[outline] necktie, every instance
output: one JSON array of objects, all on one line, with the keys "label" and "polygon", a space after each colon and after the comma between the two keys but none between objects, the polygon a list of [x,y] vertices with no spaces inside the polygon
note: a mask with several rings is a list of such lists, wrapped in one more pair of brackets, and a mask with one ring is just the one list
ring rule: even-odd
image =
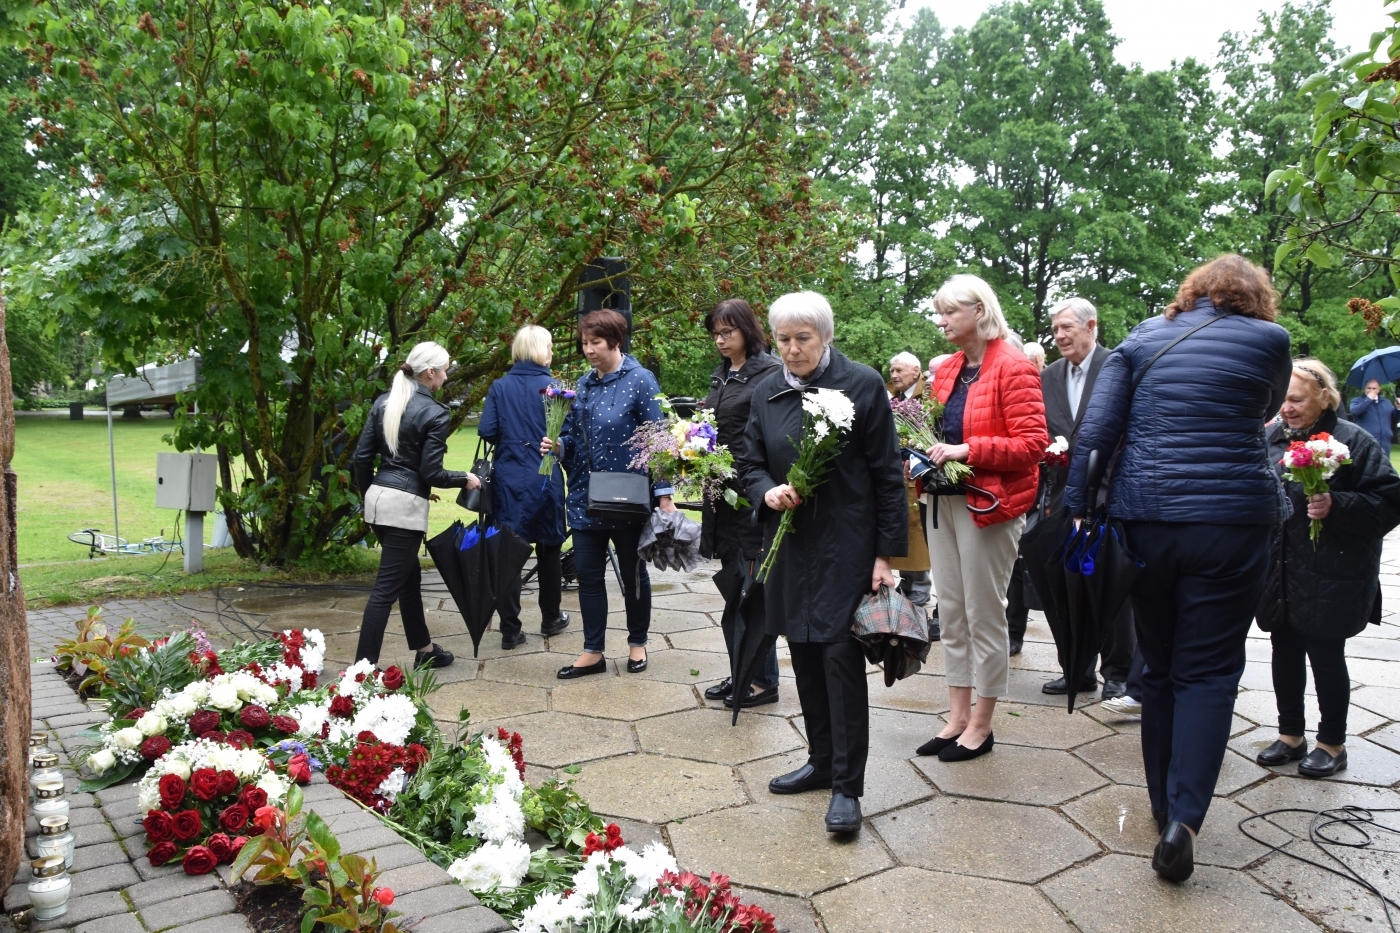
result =
[{"label": "necktie", "polygon": [[1072,417],[1077,418],[1082,397],[1084,374],[1082,368],[1076,364],[1071,364],[1067,381],[1067,390],[1069,406]]}]

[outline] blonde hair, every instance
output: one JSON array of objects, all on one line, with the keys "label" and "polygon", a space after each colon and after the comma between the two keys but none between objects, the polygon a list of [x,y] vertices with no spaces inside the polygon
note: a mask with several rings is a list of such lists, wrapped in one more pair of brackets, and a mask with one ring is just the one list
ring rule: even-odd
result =
[{"label": "blonde hair", "polygon": [[534,325],[525,325],[519,329],[512,342],[512,360],[516,362],[528,360],[542,366],[548,366],[552,355],[552,335],[547,329]]},{"label": "blonde hair", "polygon": [[956,307],[968,308],[981,304],[984,313],[978,320],[978,333],[985,340],[1010,338],[1010,331],[998,299],[989,285],[979,276],[968,274],[958,274],[948,279],[933,297],[933,304],[936,312],[944,314]]},{"label": "blonde hair", "polygon": [[393,455],[397,455],[400,423],[408,403],[416,391],[416,377],[428,369],[446,369],[450,362],[450,357],[446,349],[434,342],[428,341],[417,344],[408,355],[405,362],[395,374],[383,416],[383,431],[386,444]]},{"label": "blonde hair", "polygon": [[1324,410],[1335,410],[1340,407],[1342,399],[1334,374],[1326,365],[1316,358],[1298,358],[1293,361],[1292,373],[1303,378],[1303,382],[1318,396],[1322,397]]}]

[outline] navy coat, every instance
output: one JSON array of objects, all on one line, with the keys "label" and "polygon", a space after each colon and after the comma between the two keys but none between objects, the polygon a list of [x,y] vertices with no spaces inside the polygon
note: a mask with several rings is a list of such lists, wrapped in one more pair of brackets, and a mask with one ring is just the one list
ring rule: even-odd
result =
[{"label": "navy coat", "polygon": [[[561,434],[562,462],[568,474],[567,512],[568,524],[572,529],[605,530],[621,528],[640,523],[590,516],[585,512],[590,472],[634,472],[645,475],[646,470],[632,470],[628,464],[638,452],[627,443],[643,423],[662,420],[663,414],[657,396],[660,391],[656,378],[630,355],[624,355],[619,369],[604,376],[591,369],[577,384],[577,396]],[[653,483],[653,496],[670,496],[674,492],[668,481]]]},{"label": "navy coat", "polygon": [[1392,423],[1396,410],[1392,402],[1383,397],[1373,400],[1363,394],[1351,400],[1349,406],[1352,422],[1369,433],[1387,451],[1391,445],[1393,434]]},{"label": "navy coat", "polygon": [[540,442],[546,431],[545,412],[541,390],[553,382],[548,368],[527,360],[518,362],[489,388],[478,428],[479,436],[496,446],[492,490],[497,520],[509,527],[523,539],[536,544],[561,544],[566,536],[563,473],[557,468],[548,479],[538,473],[541,462]]},{"label": "navy coat", "polygon": [[1169,319],[1159,315],[1138,325],[1104,363],[1079,430],[1065,500],[1073,515],[1084,516],[1088,454],[1095,449],[1110,457],[1125,436],[1127,440],[1111,486],[1109,513],[1119,519],[1156,522],[1232,524],[1277,524],[1287,515],[1283,491],[1270,459],[1264,426],[1281,408],[1292,374],[1288,331],[1277,324],[1233,314],[1177,345],[1150,367],[1129,403],[1129,390],[1136,373],[1172,340],[1209,317],[1223,312],[1203,298],[1193,308]]}]

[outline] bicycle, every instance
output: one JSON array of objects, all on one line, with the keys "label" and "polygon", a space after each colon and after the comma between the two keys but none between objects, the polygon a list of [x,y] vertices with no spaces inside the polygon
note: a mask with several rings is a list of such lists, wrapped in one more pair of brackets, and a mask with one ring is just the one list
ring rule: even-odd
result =
[{"label": "bicycle", "polygon": [[138,555],[182,550],[182,543],[177,541],[167,541],[162,534],[144,539],[137,544],[113,535],[101,533],[99,528],[87,528],[67,535],[68,540],[89,547],[89,559],[110,554]]}]

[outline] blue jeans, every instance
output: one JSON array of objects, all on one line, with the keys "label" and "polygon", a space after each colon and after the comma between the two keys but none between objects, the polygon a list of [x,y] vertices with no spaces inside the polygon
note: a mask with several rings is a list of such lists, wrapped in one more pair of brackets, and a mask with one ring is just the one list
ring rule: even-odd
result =
[{"label": "blue jeans", "polygon": [[651,587],[646,565],[637,555],[642,526],[638,524],[617,529],[603,530],[573,529],[572,536],[578,577],[585,652],[600,653],[604,652],[608,613],[606,582],[610,568],[607,553],[609,540],[614,546],[622,578],[629,647],[645,646],[648,640],[651,606]]},{"label": "blue jeans", "polygon": [[1235,525],[1125,521],[1129,545],[1146,567],[1133,586],[1132,603],[1140,651],[1144,662],[1141,737],[1146,778],[1153,811],[1199,831],[1209,807],[1226,750],[1237,689],[1246,664],[1245,642],[1267,574],[1274,525]]}]

